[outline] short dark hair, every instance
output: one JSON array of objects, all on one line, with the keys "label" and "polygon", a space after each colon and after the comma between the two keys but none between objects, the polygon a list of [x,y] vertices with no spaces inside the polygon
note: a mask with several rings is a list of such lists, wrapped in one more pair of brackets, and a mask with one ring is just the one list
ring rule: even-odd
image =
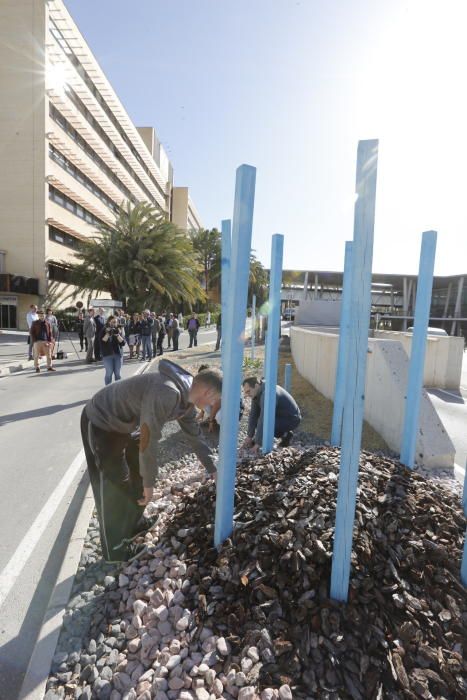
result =
[{"label": "short dark hair", "polygon": [[253,388],[258,384],[260,383],[257,377],[255,376],[249,376],[251,377],[247,377],[243,380],[242,385],[243,386],[246,384]]},{"label": "short dark hair", "polygon": [[208,387],[215,390],[217,393],[222,394],[222,374],[219,370],[213,369],[206,369],[196,375],[193,379],[193,386],[200,384],[203,384]]}]

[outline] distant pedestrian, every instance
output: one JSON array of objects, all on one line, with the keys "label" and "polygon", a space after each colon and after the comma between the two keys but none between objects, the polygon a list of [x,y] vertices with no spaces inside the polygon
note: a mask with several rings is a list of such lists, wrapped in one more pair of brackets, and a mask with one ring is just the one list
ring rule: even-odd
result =
[{"label": "distant pedestrian", "polygon": [[48,371],[55,371],[52,365],[52,355],[53,339],[51,327],[45,317],[44,311],[42,309],[38,314],[38,319],[33,321],[31,328],[31,338],[33,345],[34,364],[36,373],[40,372],[39,361],[40,355],[45,355],[46,357]]},{"label": "distant pedestrian", "polygon": [[151,319],[149,310],[144,310],[142,316],[140,323],[140,328],[142,348],[141,349],[141,361],[145,360],[150,361],[152,358],[152,334],[153,320]]},{"label": "distant pedestrian", "polygon": [[197,336],[200,325],[199,321],[196,314],[192,313],[187,325],[190,340],[189,347],[190,348],[194,346],[197,347]]},{"label": "distant pedestrian", "polygon": [[29,346],[28,349],[28,360],[33,360],[33,344],[30,332],[32,324],[34,321],[38,320],[37,307],[35,304],[31,304],[27,313],[26,318],[29,333],[27,342]]},{"label": "distant pedestrian", "polygon": [[46,308],[46,320],[49,324],[51,328],[52,334],[52,358],[55,359],[55,345],[58,339],[59,335],[59,326],[58,321],[51,308]]},{"label": "distant pedestrian", "polygon": [[102,359],[101,348],[100,343],[104,328],[105,324],[105,313],[104,308],[100,307],[95,317],[96,332],[94,342],[94,356],[96,361],[100,361]]},{"label": "distant pedestrian", "polygon": [[157,349],[158,353],[157,353],[159,356],[163,355],[163,344],[164,338],[166,334],[164,321],[161,315],[158,319],[159,323],[159,331],[157,341]]},{"label": "distant pedestrian", "polygon": [[173,319],[172,331],[173,351],[178,351],[179,347],[179,342],[180,330],[178,320],[175,316]]},{"label": "distant pedestrian", "polygon": [[211,324],[211,312],[208,310],[205,317],[205,326],[206,328],[210,326]]},{"label": "distant pedestrian", "polygon": [[117,326],[117,317],[109,316],[101,338],[101,349],[104,367],[105,367],[105,385],[111,384],[113,375],[116,381],[121,380],[121,370],[123,359],[123,350],[125,343],[122,330]]},{"label": "distant pedestrian", "polygon": [[221,313],[219,313],[217,319],[216,324],[216,328],[217,334],[215,350],[218,351],[220,347],[222,334],[222,322]]},{"label": "distant pedestrian", "polygon": [[92,307],[88,309],[88,313],[84,320],[84,324],[83,329],[84,335],[87,341],[86,363],[90,364],[94,362],[93,354],[94,348],[94,344],[96,333],[96,325],[94,317],[95,312]]},{"label": "distant pedestrian", "polygon": [[129,340],[130,358],[131,360],[136,352],[136,359],[138,358],[138,354],[140,345],[140,319],[138,313],[134,313],[132,318],[129,323]]},{"label": "distant pedestrian", "polygon": [[160,329],[160,322],[157,316],[154,312],[150,312],[150,316],[153,321],[153,325],[151,331],[152,349],[153,353],[153,357],[156,357],[157,353],[157,344],[158,336]]},{"label": "distant pedestrian", "polygon": [[168,343],[167,348],[170,349],[173,336],[173,328],[174,314],[170,313],[168,317],[166,317],[166,322],[165,324],[166,328],[167,340]]},{"label": "distant pedestrian", "polygon": [[82,311],[79,310],[76,323],[76,329],[78,333],[78,336],[80,344],[80,350],[83,351],[85,347],[87,351],[88,344],[87,339],[84,335],[84,315]]}]

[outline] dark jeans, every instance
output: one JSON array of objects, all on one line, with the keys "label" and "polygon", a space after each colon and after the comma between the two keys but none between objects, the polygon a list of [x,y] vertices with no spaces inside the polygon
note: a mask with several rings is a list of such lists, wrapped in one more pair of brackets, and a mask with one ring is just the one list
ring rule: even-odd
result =
[{"label": "dark jeans", "polygon": [[83,333],[81,330],[78,334],[79,337],[80,347],[81,350],[85,349],[87,352],[88,346],[88,342],[87,338],[85,338]]},{"label": "dark jeans", "polygon": [[299,425],[301,420],[295,416],[284,416],[276,419],[275,418],[274,435],[277,438],[281,437],[287,432],[295,430]]},{"label": "dark jeans", "polygon": [[96,335],[94,341],[94,356],[96,360],[101,360],[102,358],[101,348],[100,341],[100,333]]},{"label": "dark jeans", "polygon": [[180,331],[177,329],[172,332],[173,349],[174,351],[178,351],[179,347],[178,347]]},{"label": "dark jeans", "polygon": [[84,408],[81,417],[81,433],[99,524],[103,556],[106,561],[123,561],[128,558],[129,544],[135,532],[137,524],[144,510],[144,506],[139,506],[136,501],[143,496],[142,480],[139,473],[139,441],[130,435],[104,431],[89,422]]},{"label": "dark jeans", "polygon": [[188,329],[190,340],[189,347],[190,349],[193,345],[193,343],[196,348],[197,346],[197,335],[198,331],[189,329],[189,331]]},{"label": "dark jeans", "polygon": [[163,337],[159,337],[157,341],[157,345],[158,355],[163,355],[163,341],[165,336],[161,336]]}]

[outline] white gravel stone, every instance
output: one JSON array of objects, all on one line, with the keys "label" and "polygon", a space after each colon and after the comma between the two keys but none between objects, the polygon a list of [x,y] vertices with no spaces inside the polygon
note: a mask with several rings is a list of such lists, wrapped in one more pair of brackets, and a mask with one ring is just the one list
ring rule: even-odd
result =
[{"label": "white gravel stone", "polygon": [[259,661],[259,653],[257,647],[253,646],[248,648],[247,655],[255,664]]},{"label": "white gravel stone", "polygon": [[275,696],[274,690],[270,688],[267,688],[262,691],[261,696],[261,700],[274,700]]},{"label": "white gravel stone", "polygon": [[242,671],[246,674],[250,671],[253,665],[253,663],[252,659],[248,657],[245,657],[241,659],[241,665]]},{"label": "white gravel stone", "polygon": [[133,604],[133,610],[135,614],[136,615],[137,615],[141,618],[146,610],[147,606],[146,602],[142,600],[136,600]]},{"label": "white gravel stone", "polygon": [[220,637],[217,639],[216,646],[218,651],[222,656],[226,656],[229,654],[230,650],[230,645],[229,645],[224,637]]},{"label": "white gravel stone", "polygon": [[224,688],[223,684],[219,678],[215,678],[212,685],[212,691],[216,697],[217,698],[223,697],[222,696],[224,689]]},{"label": "white gravel stone", "polygon": [[168,617],[168,608],[164,605],[159,605],[154,611],[154,613],[161,622],[167,621]]},{"label": "white gravel stone", "polygon": [[122,588],[128,586],[129,582],[129,578],[125,575],[121,573],[120,572],[118,584],[120,588]]},{"label": "white gravel stone", "polygon": [[178,631],[184,631],[188,628],[189,624],[189,618],[183,616],[177,621],[175,626]]},{"label": "white gravel stone", "polygon": [[244,672],[240,671],[236,673],[235,678],[235,684],[237,687],[241,687],[245,686],[246,682],[246,676]]},{"label": "white gravel stone", "polygon": [[253,697],[254,699],[256,694],[255,692],[255,688],[252,686],[247,686],[242,688],[241,688],[238,695],[238,700],[253,700]]},{"label": "white gravel stone", "polygon": [[290,688],[288,684],[283,684],[279,689],[279,696],[281,700],[293,700],[293,696]]},{"label": "white gravel stone", "polygon": [[197,699],[198,700],[210,700],[210,693],[206,690],[203,688],[199,688],[195,690],[195,695]]}]

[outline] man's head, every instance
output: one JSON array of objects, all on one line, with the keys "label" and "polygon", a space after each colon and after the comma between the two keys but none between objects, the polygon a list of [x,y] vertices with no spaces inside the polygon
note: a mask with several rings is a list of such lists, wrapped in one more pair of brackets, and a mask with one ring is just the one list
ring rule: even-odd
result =
[{"label": "man's head", "polygon": [[31,304],[30,307],[31,312],[37,312],[37,308],[38,308],[35,304]]},{"label": "man's head", "polygon": [[242,383],[243,391],[245,396],[250,398],[254,398],[257,394],[259,390],[260,386],[260,382],[256,376],[252,376],[244,379]]},{"label": "man's head", "polygon": [[147,309],[143,311],[143,318],[146,319],[148,318],[150,313]]},{"label": "man's head", "polygon": [[43,309],[40,309],[38,312],[39,321],[40,320],[44,320],[45,318],[45,313]]},{"label": "man's head", "polygon": [[88,315],[92,317],[94,316],[95,311],[93,307],[90,307],[88,310]]},{"label": "man's head", "polygon": [[53,313],[51,308],[47,308],[46,310],[46,314],[48,315],[52,315],[52,313]]},{"label": "man's head", "polygon": [[104,316],[105,314],[104,308],[100,307],[99,306],[98,313],[100,316]]},{"label": "man's head", "polygon": [[193,379],[192,385],[189,394],[189,401],[194,404],[197,408],[203,410],[208,406],[212,406],[221,399],[222,389],[222,373],[214,369],[207,369],[198,373]]}]

